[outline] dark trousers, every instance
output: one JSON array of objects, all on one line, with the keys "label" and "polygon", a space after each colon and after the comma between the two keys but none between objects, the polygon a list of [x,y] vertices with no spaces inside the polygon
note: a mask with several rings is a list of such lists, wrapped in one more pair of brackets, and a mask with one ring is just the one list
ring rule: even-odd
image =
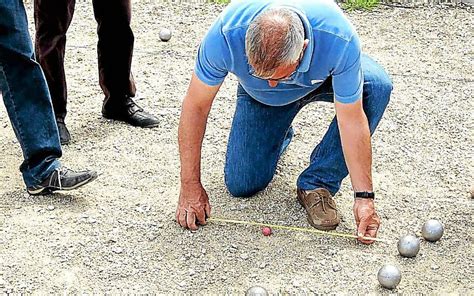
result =
[{"label": "dark trousers", "polygon": [[[131,14],[131,0],[114,0],[110,1],[100,0],[93,0],[94,15],[98,25],[97,29],[98,39],[97,51],[98,53],[99,83],[105,95],[104,108],[111,110],[120,108],[124,105],[126,96],[133,97],[136,91],[131,71],[131,65],[133,52],[134,36],[130,26]],[[35,0],[35,18],[36,34],[35,47],[37,59],[44,71],[50,91],[57,120],[64,120],[67,112],[66,108],[67,102],[67,88],[64,67],[64,61],[66,38],[66,34],[74,13],[75,0]]]}]

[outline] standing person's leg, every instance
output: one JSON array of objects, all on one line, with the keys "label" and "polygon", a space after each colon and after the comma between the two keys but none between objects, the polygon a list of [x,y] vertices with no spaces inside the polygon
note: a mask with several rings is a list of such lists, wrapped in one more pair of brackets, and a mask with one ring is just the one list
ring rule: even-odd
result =
[{"label": "standing person's leg", "polygon": [[20,167],[24,180],[29,192],[33,194],[38,194],[61,189],[74,189],[91,181],[98,176],[95,172],[85,172],[75,173],[66,169],[59,169],[60,165],[58,160],[62,154],[51,100],[44,75],[38,63],[33,59],[34,55],[30,37],[28,31],[26,15],[22,0],[0,1],[0,63],[0,88],[8,114],[24,155],[24,161]]},{"label": "standing person's leg", "polygon": [[50,175],[52,171],[60,166],[58,159],[62,154],[47,85],[40,67],[35,61],[30,38],[27,28],[27,20],[22,0],[9,0],[0,2],[0,54],[0,82],[4,101],[16,135],[23,150],[24,161],[20,168],[27,186],[32,186],[38,184]]},{"label": "standing person's leg", "polygon": [[134,36],[130,26],[131,18],[131,0],[117,0],[111,1],[93,0],[94,12],[95,18],[98,24],[98,45],[97,49],[98,53],[99,79],[100,85],[105,95],[102,112],[104,117],[112,119],[121,120],[136,126],[147,127],[153,127],[158,125],[158,119],[137,106],[131,98],[135,96],[136,92],[135,84],[131,72],[131,67],[133,54]]},{"label": "standing person's leg", "polygon": [[[312,190],[318,188],[325,188],[334,196],[339,189],[342,181],[348,174],[343,152],[336,118],[334,118],[322,140],[316,147],[311,154],[309,167],[299,176],[297,184],[298,189],[307,190]],[[363,95],[363,107],[368,120],[371,134],[374,132],[389,102],[392,86],[390,79],[384,69],[372,59],[364,55],[361,60],[364,78]],[[332,87],[328,90],[318,90],[308,96],[313,96],[312,100],[317,101],[333,101],[333,96]]]},{"label": "standing person's leg", "polygon": [[70,134],[66,127],[64,122],[67,112],[67,87],[64,66],[64,62],[66,39],[66,34],[73,17],[75,0],[64,0],[60,1],[52,0],[34,0],[34,14],[36,31],[35,40],[35,45],[36,57],[44,72],[50,91],[55,114],[59,130],[61,144],[67,144],[70,140]]},{"label": "standing person's leg", "polygon": [[242,197],[248,197],[264,189],[273,178],[279,157],[291,140],[292,133],[291,124],[299,108],[298,103],[293,103],[289,105],[278,107],[267,106],[258,102],[249,96],[239,84],[237,95],[237,103],[227,148],[225,170],[225,182],[228,189],[233,196]]}]

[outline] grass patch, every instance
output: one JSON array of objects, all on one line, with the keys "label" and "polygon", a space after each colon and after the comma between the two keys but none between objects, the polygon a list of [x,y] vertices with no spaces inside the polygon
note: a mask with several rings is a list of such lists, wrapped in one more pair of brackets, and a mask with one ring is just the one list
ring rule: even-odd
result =
[{"label": "grass patch", "polygon": [[379,4],[379,0],[347,0],[342,4],[342,8],[350,11],[351,10],[371,10],[377,6]]}]

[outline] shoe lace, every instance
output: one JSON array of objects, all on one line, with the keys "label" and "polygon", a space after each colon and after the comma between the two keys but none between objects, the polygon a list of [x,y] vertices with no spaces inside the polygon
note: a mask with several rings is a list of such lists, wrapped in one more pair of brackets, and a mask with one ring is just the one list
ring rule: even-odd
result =
[{"label": "shoe lace", "polygon": [[134,111],[133,113],[144,111],[143,110],[135,101],[130,98],[127,98],[126,102],[126,106],[129,108],[130,108]]},{"label": "shoe lace", "polygon": [[320,193],[321,192],[312,192],[308,194],[308,197],[312,195],[314,196],[316,202],[310,207],[312,208],[318,206],[320,203],[324,213],[327,213],[327,207],[331,208],[335,210],[336,210],[336,208],[331,201],[332,200],[331,197]]},{"label": "shoe lace", "polygon": [[[60,167],[55,169],[56,175],[56,180],[53,178],[50,179],[49,187],[57,187],[60,191],[62,188],[62,180],[61,182],[62,176],[64,176],[67,172],[69,170],[63,167]],[[57,181],[57,186],[54,184],[52,183],[56,181]]]}]

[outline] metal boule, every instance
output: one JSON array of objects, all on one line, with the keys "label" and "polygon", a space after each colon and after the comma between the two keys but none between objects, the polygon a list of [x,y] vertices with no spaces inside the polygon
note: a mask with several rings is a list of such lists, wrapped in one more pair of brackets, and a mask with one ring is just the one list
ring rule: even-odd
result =
[{"label": "metal boule", "polygon": [[160,30],[159,35],[160,40],[166,42],[170,40],[172,35],[172,34],[171,30],[164,28]]},{"label": "metal boule", "polygon": [[379,269],[377,276],[379,282],[382,287],[389,289],[393,289],[400,283],[401,279],[401,272],[396,266],[388,264],[383,266]]},{"label": "metal boule", "polygon": [[422,235],[425,240],[433,242],[437,241],[442,237],[444,232],[444,228],[442,224],[439,220],[432,219],[430,220],[429,220],[423,225],[422,230]]},{"label": "metal boule", "polygon": [[412,235],[404,235],[399,239],[397,247],[399,252],[401,256],[411,258],[411,257],[415,257],[418,253],[420,249],[420,241],[416,236]]},{"label": "metal boule", "polygon": [[267,296],[269,295],[265,288],[264,288],[260,286],[254,286],[250,288],[249,288],[246,293],[246,296]]}]

